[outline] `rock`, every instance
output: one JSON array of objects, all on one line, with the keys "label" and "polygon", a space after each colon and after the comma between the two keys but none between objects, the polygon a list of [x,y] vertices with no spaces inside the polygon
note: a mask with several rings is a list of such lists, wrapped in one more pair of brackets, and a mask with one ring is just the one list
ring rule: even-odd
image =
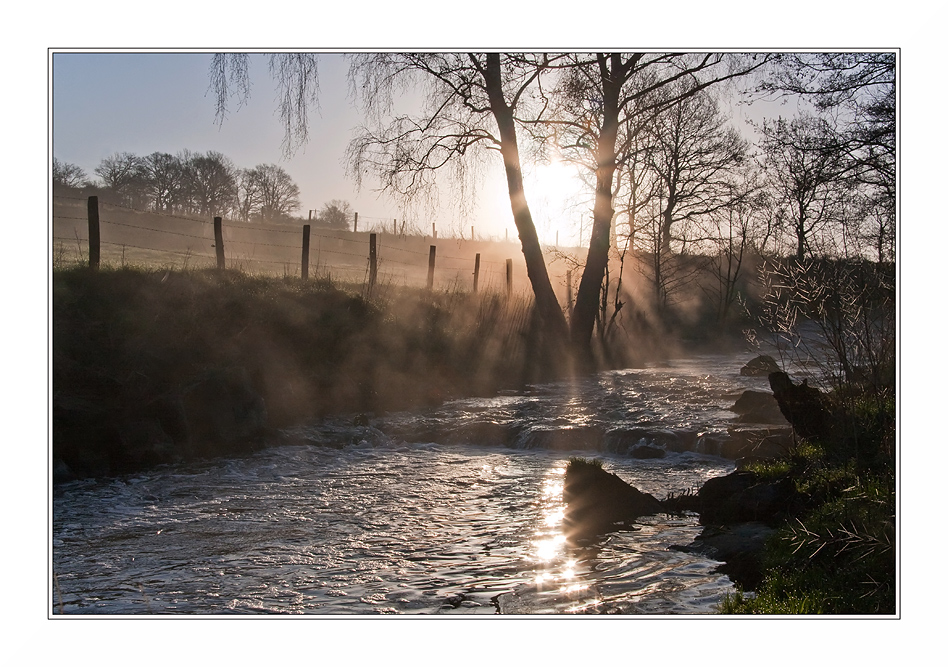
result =
[{"label": "rock", "polygon": [[774,359],[768,355],[761,355],[749,361],[740,371],[740,375],[744,376],[761,377],[768,377],[771,373],[780,371],[780,368]]},{"label": "rock", "polygon": [[773,528],[761,522],[747,522],[726,526],[706,526],[694,543],[682,550],[694,553],[698,553],[712,559],[721,561],[725,564],[716,569],[747,590],[756,590],[763,580],[762,553],[767,540],[777,531]]},{"label": "rock", "polygon": [[665,450],[659,447],[648,445],[639,445],[630,449],[629,454],[632,458],[641,459],[648,459],[663,458],[665,455]]},{"label": "rock", "polygon": [[788,477],[772,481],[761,480],[755,472],[738,470],[725,476],[709,479],[698,492],[698,504],[701,524],[706,525],[716,525],[755,521],[770,522],[775,521],[786,512],[793,498],[794,488],[792,480]]},{"label": "rock", "polygon": [[517,437],[517,447],[523,449],[543,449],[557,451],[598,450],[603,440],[603,430],[594,426],[573,426],[560,428],[541,426],[535,426],[524,430]]},{"label": "rock", "polygon": [[738,422],[743,423],[770,424],[786,424],[787,422],[777,402],[772,393],[752,390],[745,390],[730,409],[739,415]]},{"label": "rock", "polygon": [[806,379],[799,385],[794,384],[785,372],[774,372],[769,375],[769,382],[781,411],[798,435],[804,438],[829,438],[832,434],[832,419],[823,394],[820,390],[808,386]]},{"label": "rock", "polygon": [[575,538],[589,537],[609,531],[615,523],[631,521],[638,517],[663,512],[663,507],[656,498],[633,487],[614,474],[604,471],[600,464],[579,459],[572,459],[566,469],[563,498],[567,506],[565,514],[565,524],[568,536]]},{"label": "rock", "polygon": [[603,450],[621,454],[629,454],[635,449],[641,446],[647,446],[675,452],[691,451],[694,447],[697,433],[691,432],[661,429],[629,428],[631,429],[617,429],[607,432],[603,438]]},{"label": "rock", "polygon": [[66,463],[60,459],[56,458],[53,462],[52,469],[52,480],[54,485],[62,484],[76,479],[75,475]]},{"label": "rock", "polygon": [[78,478],[107,476],[114,473],[113,459],[120,454],[122,446],[118,431],[109,413],[95,402],[75,397],[55,396],[52,410],[53,454],[74,477]]}]

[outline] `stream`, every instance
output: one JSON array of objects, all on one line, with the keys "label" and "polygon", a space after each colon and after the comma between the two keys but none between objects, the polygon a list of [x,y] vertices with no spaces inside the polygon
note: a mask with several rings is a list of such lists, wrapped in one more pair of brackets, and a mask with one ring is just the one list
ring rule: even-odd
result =
[{"label": "stream", "polygon": [[[570,456],[599,457],[607,470],[660,499],[734,470],[734,461],[700,453],[702,437],[725,432],[735,415],[727,409],[744,389],[767,390],[766,378],[740,377],[739,370],[749,355],[701,355],[646,368],[605,372],[579,380],[531,386],[523,392],[453,401],[427,412],[383,414],[364,423],[351,417],[323,421],[287,432],[281,443],[249,456],[162,467],[121,478],[76,481],[56,487],[52,503],[50,611],[54,614],[112,615],[209,614],[535,614],[608,613],[667,615],[712,613],[734,584],[715,569],[720,563],[680,550],[701,532],[696,515],[641,517],[634,526],[574,545],[562,533],[564,471]],[[635,458],[632,450],[647,444],[664,451],[662,458]]]}]

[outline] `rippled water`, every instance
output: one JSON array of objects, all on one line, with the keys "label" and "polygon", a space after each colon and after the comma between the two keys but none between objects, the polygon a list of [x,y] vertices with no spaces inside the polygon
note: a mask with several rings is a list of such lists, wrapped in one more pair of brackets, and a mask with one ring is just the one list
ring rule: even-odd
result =
[{"label": "rippled water", "polygon": [[[734,416],[726,410],[741,388],[760,388],[760,380],[739,377],[740,361],[730,357],[704,357],[650,369],[604,373],[581,382],[543,385],[523,394],[453,402],[427,414],[390,414],[363,428],[349,421],[323,422],[295,432],[290,445],[275,446],[250,457],[168,467],[120,479],[74,482],[60,487],[53,498],[51,611],[72,614],[220,614],[243,613],[373,614],[611,613],[688,614],[711,612],[732,583],[714,570],[718,563],[672,548],[690,543],[700,530],[695,517],[646,516],[633,530],[617,531],[589,544],[568,544],[561,530],[563,473],[569,456],[580,453],[581,437],[556,440],[537,433],[621,429],[721,431]],[[589,446],[611,472],[659,498],[733,470],[732,461],[670,450],[663,459],[638,460],[606,447],[608,437]],[[485,434],[483,442],[470,442],[472,434]]]}]

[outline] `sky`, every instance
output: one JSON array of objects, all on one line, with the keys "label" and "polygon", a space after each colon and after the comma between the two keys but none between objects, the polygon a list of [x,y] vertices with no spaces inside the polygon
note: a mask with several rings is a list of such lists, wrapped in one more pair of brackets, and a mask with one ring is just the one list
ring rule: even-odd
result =
[{"label": "sky", "polygon": [[[405,210],[378,189],[378,182],[367,176],[360,191],[345,174],[344,154],[363,118],[348,96],[347,61],[342,53],[323,53],[319,65],[319,107],[310,115],[310,140],[288,157],[282,151],[284,132],[277,110],[277,94],[265,54],[254,54],[250,65],[251,95],[244,105],[234,98],[222,124],[216,117],[216,96],[209,83],[212,52],[56,52],[52,59],[52,151],[55,158],[81,167],[89,177],[104,158],[122,151],[144,156],[156,151],[175,154],[186,149],[195,152],[219,151],[244,169],[268,162],[284,167],[301,189],[299,215],[304,217],[333,199],[347,200],[363,221],[359,228],[366,229],[365,223],[408,219],[425,231],[435,222],[442,236],[516,237],[499,154],[482,172],[479,184],[460,207],[453,201],[449,186],[442,185],[440,206],[434,211]],[[582,245],[588,238],[591,219],[590,190],[575,177],[575,169],[563,164],[525,164],[525,190],[543,244]],[[753,108],[734,106],[735,124],[746,129],[746,117],[760,118],[760,104]],[[417,94],[405,102],[405,109],[420,104]],[[769,112],[786,114],[791,108],[771,106]]]},{"label": "sky", "polygon": [[[117,53],[54,53],[52,60],[52,155],[59,160],[80,166],[90,178],[103,158],[122,151],[144,156],[156,151],[175,154],[185,149],[195,152],[219,151],[243,169],[269,162],[284,167],[301,189],[299,216],[308,217],[308,211],[335,199],[347,200],[363,221],[404,219],[406,211],[377,189],[377,181],[366,179],[360,192],[345,175],[344,152],[362,118],[348,97],[347,63],[342,53],[321,54],[319,70],[319,107],[310,115],[310,140],[288,157],[282,151],[284,130],[277,112],[276,86],[269,74],[268,57],[262,53],[254,55],[250,64],[251,96],[242,106],[235,97],[222,124],[216,121],[216,96],[210,85],[211,52]],[[416,221],[425,230],[434,221],[443,234],[450,229],[470,235],[472,224],[478,236],[503,237],[506,228],[515,233],[498,157],[496,170],[486,172],[469,213],[449,203],[448,193],[443,191],[439,211]],[[542,203],[550,198],[550,193],[537,192],[539,229],[556,233],[545,221]]]}]

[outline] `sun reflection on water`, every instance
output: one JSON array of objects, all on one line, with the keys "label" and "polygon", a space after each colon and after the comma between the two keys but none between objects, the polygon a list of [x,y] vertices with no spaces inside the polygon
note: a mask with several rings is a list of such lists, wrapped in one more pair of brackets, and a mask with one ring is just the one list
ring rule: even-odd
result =
[{"label": "sun reflection on water", "polygon": [[534,581],[537,587],[558,594],[579,592],[589,587],[585,584],[577,581],[577,560],[570,555],[566,536],[563,532],[563,520],[566,508],[563,499],[565,464],[561,464],[551,468],[541,484],[539,499],[539,507],[540,515],[531,550],[536,566]]}]

